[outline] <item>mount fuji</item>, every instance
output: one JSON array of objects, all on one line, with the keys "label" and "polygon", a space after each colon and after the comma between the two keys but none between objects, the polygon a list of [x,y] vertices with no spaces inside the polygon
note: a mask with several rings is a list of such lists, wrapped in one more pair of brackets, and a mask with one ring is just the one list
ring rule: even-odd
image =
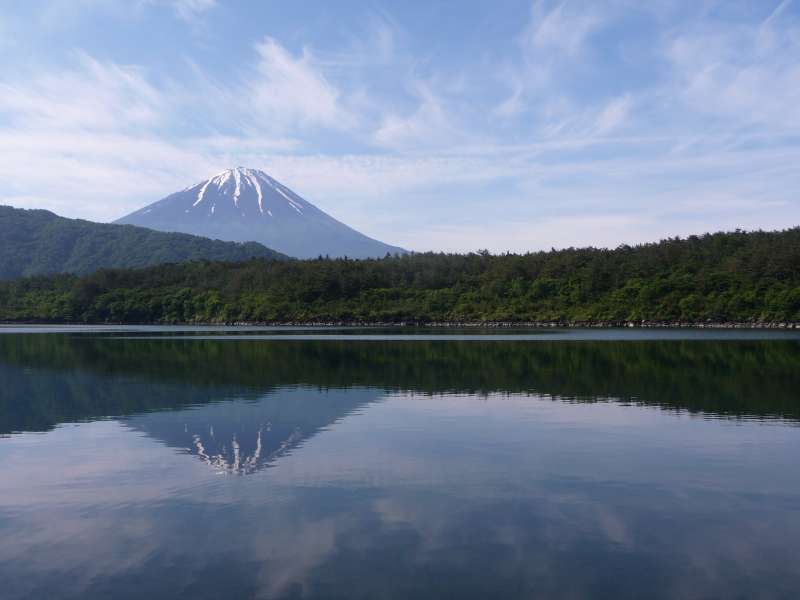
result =
[{"label": "mount fuji", "polygon": [[388,254],[407,253],[404,249],[375,240],[347,226],[316,207],[262,171],[240,167],[227,170],[134,212],[120,219],[115,223],[136,225],[162,231],[181,232],[228,241],[256,241],[280,252],[299,258],[313,258],[321,256],[361,258],[382,257]]}]

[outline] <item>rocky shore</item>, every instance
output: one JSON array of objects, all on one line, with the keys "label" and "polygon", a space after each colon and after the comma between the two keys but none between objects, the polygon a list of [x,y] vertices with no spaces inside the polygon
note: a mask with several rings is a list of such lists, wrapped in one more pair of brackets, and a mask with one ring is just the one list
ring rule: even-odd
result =
[{"label": "rocky shore", "polygon": [[260,322],[241,321],[231,322],[178,322],[170,323],[148,322],[67,322],[56,320],[39,320],[35,321],[0,321],[0,326],[22,326],[27,325],[48,326],[90,325],[97,326],[157,326],[164,325],[187,326],[266,327],[357,328],[361,327],[410,328],[472,328],[476,329],[547,328],[635,328],[644,329],[667,328],[716,329],[759,329],[800,330],[800,322],[772,322],[760,321],[734,322],[652,321],[648,320],[636,321],[502,321],[438,321],[434,322],[414,321],[383,322],[367,321],[306,321]]},{"label": "rocky shore", "polygon": [[[800,322],[764,322],[760,321],[744,322],[703,322],[681,321],[643,321],[486,321],[453,321],[431,322],[412,321],[390,322],[350,321],[265,322],[236,322],[223,324],[229,326],[286,326],[309,327],[398,327],[411,328],[416,327],[439,328],[645,328],[689,328],[712,329],[800,329]],[[223,325],[217,323],[207,325]]]}]

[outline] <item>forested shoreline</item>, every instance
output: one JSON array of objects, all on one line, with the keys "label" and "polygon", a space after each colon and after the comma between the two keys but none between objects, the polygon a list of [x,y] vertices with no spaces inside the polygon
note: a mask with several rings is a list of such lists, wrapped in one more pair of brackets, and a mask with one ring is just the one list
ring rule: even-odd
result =
[{"label": "forested shoreline", "polygon": [[422,253],[374,260],[320,259],[301,261],[194,262],[135,269],[108,269],[85,276],[60,275],[21,279],[0,283],[0,321],[58,323],[276,323],[494,325],[531,324],[552,325],[739,325],[786,326],[800,322],[800,227],[777,232],[729,232],[670,239],[655,243],[611,249],[573,248],[517,255]]}]

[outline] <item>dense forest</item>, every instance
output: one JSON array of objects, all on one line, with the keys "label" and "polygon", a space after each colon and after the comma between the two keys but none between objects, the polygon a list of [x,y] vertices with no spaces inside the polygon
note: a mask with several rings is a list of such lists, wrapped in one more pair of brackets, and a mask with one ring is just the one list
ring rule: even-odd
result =
[{"label": "dense forest", "polygon": [[800,227],[778,232],[733,232],[669,239],[657,243],[608,249],[572,249],[516,255],[426,253],[372,260],[324,259],[297,261],[196,262],[179,265],[164,265],[135,270],[105,270],[83,277],[66,275],[24,279],[0,284],[0,321],[173,323],[290,322],[522,322],[653,321],[714,322],[800,321]]},{"label": "dense forest", "polygon": [[234,261],[253,258],[282,259],[288,258],[255,242],[245,244],[215,240],[179,233],[166,233],[135,226],[96,223],[83,220],[62,218],[46,210],[25,210],[0,205],[0,279],[56,273],[88,274],[104,267],[133,268],[166,263],[176,263],[202,259]]}]

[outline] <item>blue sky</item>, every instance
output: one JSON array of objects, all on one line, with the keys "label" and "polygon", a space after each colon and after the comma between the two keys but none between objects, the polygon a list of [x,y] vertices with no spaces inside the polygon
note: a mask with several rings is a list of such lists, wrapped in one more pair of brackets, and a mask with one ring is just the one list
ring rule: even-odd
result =
[{"label": "blue sky", "polygon": [[66,216],[108,221],[237,164],[263,169],[330,214],[376,238],[413,249],[518,251],[589,244],[611,246],[723,229],[783,228],[800,224],[800,0],[507,1],[305,2],[211,0],[0,0],[0,203],[49,209]]}]

